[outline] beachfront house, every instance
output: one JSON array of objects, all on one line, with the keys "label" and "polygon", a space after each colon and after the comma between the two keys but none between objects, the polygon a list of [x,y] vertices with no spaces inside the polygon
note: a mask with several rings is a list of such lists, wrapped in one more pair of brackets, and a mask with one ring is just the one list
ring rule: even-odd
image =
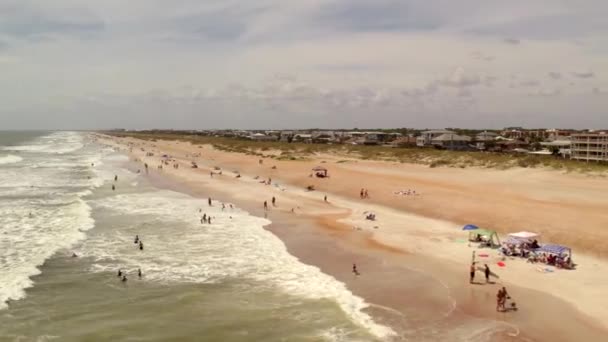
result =
[{"label": "beachfront house", "polygon": [[485,150],[494,146],[494,143],[499,136],[497,133],[484,131],[480,133],[475,136],[476,147],[481,150]]},{"label": "beachfront house", "polygon": [[494,141],[498,136],[498,134],[497,133],[484,131],[480,133],[475,136],[475,141],[479,142],[483,142]]},{"label": "beachfront house", "polygon": [[431,130],[427,131],[423,131],[419,137],[417,137],[416,144],[417,146],[421,147],[428,146],[432,146],[432,140],[442,135],[447,134],[455,134],[455,132],[447,130]]},{"label": "beachfront house", "polygon": [[293,138],[292,142],[307,143],[312,143],[312,135],[310,134],[295,134],[293,137]]},{"label": "beachfront house", "polygon": [[436,137],[431,140],[431,144],[436,147],[445,149],[454,150],[464,150],[471,149],[469,145],[472,139],[468,136],[460,135],[453,133],[446,133]]},{"label": "beachfront house", "polygon": [[314,131],[316,132],[312,132],[311,136],[312,142],[317,143],[331,143],[337,141],[336,136],[333,131]]},{"label": "beachfront house", "polygon": [[540,143],[543,148],[547,150],[551,151],[552,154],[560,155],[564,157],[569,157],[571,153],[571,147],[572,141],[569,139],[564,139],[562,140],[556,140],[545,142]]},{"label": "beachfront house", "polygon": [[261,133],[255,133],[251,135],[250,134],[249,139],[256,141],[277,141],[278,139],[278,137],[273,135],[268,135]]},{"label": "beachfront house", "polygon": [[575,134],[571,135],[571,158],[585,161],[608,162],[608,135],[604,132],[595,133]]}]

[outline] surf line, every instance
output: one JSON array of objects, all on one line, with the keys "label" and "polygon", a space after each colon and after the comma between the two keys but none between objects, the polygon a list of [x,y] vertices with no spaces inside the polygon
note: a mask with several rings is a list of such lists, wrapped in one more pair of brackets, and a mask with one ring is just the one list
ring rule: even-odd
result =
[{"label": "surf line", "polygon": [[368,304],[371,308],[372,307],[384,310],[400,316],[404,318],[406,318],[405,314],[393,308],[377,304],[370,303]]}]

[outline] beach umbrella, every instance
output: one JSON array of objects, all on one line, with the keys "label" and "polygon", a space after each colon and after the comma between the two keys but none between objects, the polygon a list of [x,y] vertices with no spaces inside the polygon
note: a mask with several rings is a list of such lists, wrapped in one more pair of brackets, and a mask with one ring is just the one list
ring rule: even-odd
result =
[{"label": "beach umbrella", "polygon": [[472,230],[476,230],[480,228],[476,226],[471,224],[469,224],[465,225],[462,229],[463,230],[467,230],[465,231]]}]

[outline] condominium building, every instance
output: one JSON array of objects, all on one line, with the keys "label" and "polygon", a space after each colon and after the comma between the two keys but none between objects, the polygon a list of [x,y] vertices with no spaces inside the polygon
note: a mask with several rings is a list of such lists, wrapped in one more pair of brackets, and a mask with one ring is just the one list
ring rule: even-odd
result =
[{"label": "condominium building", "polygon": [[608,161],[608,134],[600,133],[587,133],[585,134],[575,134],[571,135],[571,158],[574,159],[588,161]]}]

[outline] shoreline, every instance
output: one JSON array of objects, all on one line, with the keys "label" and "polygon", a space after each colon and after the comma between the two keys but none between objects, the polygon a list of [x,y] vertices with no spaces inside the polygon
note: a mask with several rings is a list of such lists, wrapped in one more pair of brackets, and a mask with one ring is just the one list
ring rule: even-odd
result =
[{"label": "shoreline", "polygon": [[[395,247],[391,241],[376,236],[373,228],[363,227],[362,231],[349,229],[354,223],[362,223],[352,218],[359,208],[351,209],[349,200],[330,193],[330,204],[323,203],[320,199],[310,198],[313,194],[298,195],[290,199],[292,189],[286,189],[290,194],[278,192],[280,210],[271,210],[269,218],[273,223],[267,228],[285,243],[290,253],[305,263],[317,266],[324,272],[345,283],[354,294],[366,299],[372,306],[368,310],[376,319],[400,322],[399,315],[410,314],[409,319],[413,318],[407,308],[413,306],[419,309],[412,312],[420,316],[422,307],[430,310],[426,320],[432,319],[447,306],[450,318],[443,323],[458,328],[459,324],[477,319],[484,319],[507,327],[500,338],[513,340],[514,326],[520,326],[521,330],[516,337],[522,340],[546,339],[549,335],[555,340],[568,340],[576,330],[585,330],[591,341],[605,331],[601,325],[582,315],[568,303],[548,294],[508,284],[511,293],[517,293],[518,305],[524,309],[518,313],[497,314],[493,311],[495,287],[479,286],[472,292],[468,283],[462,284],[466,274],[440,258],[425,256],[417,250],[410,251]],[[263,216],[264,210],[252,200],[251,194],[241,194],[262,184],[238,182],[227,175],[221,176],[221,181],[205,181],[194,186],[191,176],[182,177],[183,171],[162,171],[152,170],[151,174],[173,182],[173,188],[196,195],[212,192],[257,216]],[[529,309],[521,304],[522,299],[530,303],[552,308],[551,313],[540,319],[524,311]],[[414,282],[419,284],[434,285],[435,289],[426,289],[425,296],[420,296],[420,289],[407,290],[404,284],[411,283],[417,272],[413,267],[424,270]],[[571,322],[560,327],[539,331],[538,324],[548,325],[565,319]],[[356,260],[363,277],[353,277],[350,269],[351,260]],[[455,308],[451,310],[441,291],[447,291],[454,297]],[[291,214],[288,209],[299,205],[307,209]],[[325,246],[326,248],[315,248],[311,253],[311,246]],[[183,160],[179,160],[182,167],[189,166]],[[364,279],[374,278],[373,282],[358,281]],[[197,176],[199,181],[206,175],[201,173]],[[502,318],[510,321],[505,323],[498,323]],[[386,223],[382,222],[380,229],[383,230]],[[142,157],[135,154],[130,155],[136,158]],[[383,282],[376,279],[388,279]],[[416,323],[423,326],[425,322]],[[252,175],[242,175],[248,178]]]}]

